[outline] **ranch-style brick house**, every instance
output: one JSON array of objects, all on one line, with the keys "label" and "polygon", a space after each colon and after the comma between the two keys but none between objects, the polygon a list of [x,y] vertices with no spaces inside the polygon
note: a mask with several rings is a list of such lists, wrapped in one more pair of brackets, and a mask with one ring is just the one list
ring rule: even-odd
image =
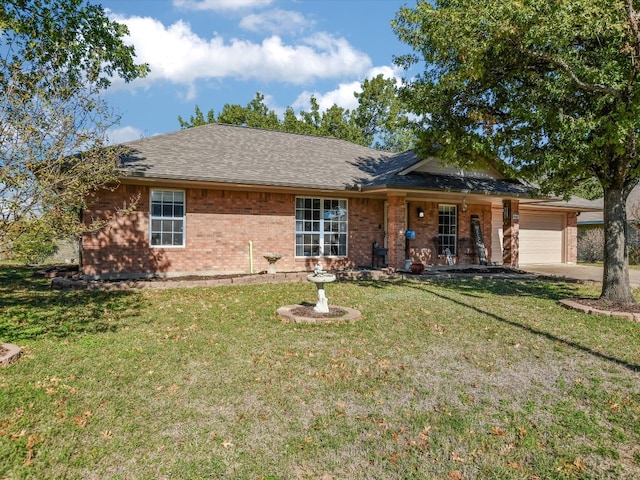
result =
[{"label": "ranch-style brick house", "polygon": [[418,159],[413,152],[397,153],[382,152],[337,139],[218,124],[210,124],[126,143],[129,152],[121,159],[122,179],[117,189],[100,191],[83,216],[86,222],[109,215],[132,198],[139,196],[136,211],[116,218],[101,231],[83,235],[81,246],[82,273],[89,278],[131,278],[135,277],[256,273],[268,270],[267,252],[283,255],[277,263],[277,271],[309,271],[320,259],[326,269],[372,266],[404,270],[410,262],[429,265],[486,263],[513,266],[529,263],[574,263],[577,257],[577,212],[592,210],[589,203],[578,198],[569,202],[533,197],[530,184],[505,178],[495,170],[467,171],[441,165],[436,158]]}]

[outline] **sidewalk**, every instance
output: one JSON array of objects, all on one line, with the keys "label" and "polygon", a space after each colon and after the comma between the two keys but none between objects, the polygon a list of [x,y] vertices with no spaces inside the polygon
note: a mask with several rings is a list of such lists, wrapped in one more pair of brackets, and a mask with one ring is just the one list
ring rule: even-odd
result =
[{"label": "sidewalk", "polygon": [[[596,266],[573,265],[563,264],[549,264],[541,265],[521,265],[519,269],[527,272],[578,280],[598,282],[602,282],[603,276],[603,268]],[[640,287],[640,270],[630,269],[629,273],[630,279],[630,284],[632,288],[636,288]]]}]

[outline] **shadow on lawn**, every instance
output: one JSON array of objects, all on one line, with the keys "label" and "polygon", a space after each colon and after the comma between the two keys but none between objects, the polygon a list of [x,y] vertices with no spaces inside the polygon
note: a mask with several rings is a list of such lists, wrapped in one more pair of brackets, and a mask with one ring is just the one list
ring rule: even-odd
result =
[{"label": "shadow on lawn", "polygon": [[[564,284],[540,281],[528,282],[493,281],[487,282],[483,281],[481,285],[476,281],[462,281],[448,284],[448,288],[460,289],[463,294],[467,295],[474,290],[486,291],[500,295],[537,296],[557,300],[577,295],[575,290]],[[424,292],[428,292],[438,297],[492,318],[500,322],[532,334],[541,336],[551,341],[560,343],[603,360],[609,361],[635,372],[640,371],[640,366],[612,356],[594,350],[578,343],[500,316],[492,312],[476,306],[451,297],[434,288],[428,288],[428,284],[414,284],[410,285]]]},{"label": "shadow on lawn", "polygon": [[136,316],[141,308],[141,297],[138,292],[124,291],[63,291],[50,289],[50,280],[34,277],[34,269],[26,267],[12,267],[0,266],[0,341],[13,343],[45,336],[60,338],[85,333],[116,331],[122,318]]}]

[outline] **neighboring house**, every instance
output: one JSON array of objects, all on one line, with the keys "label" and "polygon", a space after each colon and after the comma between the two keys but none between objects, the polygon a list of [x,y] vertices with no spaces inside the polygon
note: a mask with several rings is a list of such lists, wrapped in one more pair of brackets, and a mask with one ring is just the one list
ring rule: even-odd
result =
[{"label": "neighboring house", "polygon": [[[122,184],[113,191],[100,191],[93,206],[83,213],[86,221],[108,215],[133,196],[140,195],[136,211],[117,219],[100,232],[85,235],[82,242],[82,272],[93,278],[120,278],[161,275],[249,273],[267,270],[266,252],[284,255],[277,263],[278,271],[310,271],[319,258],[326,269],[332,269],[385,264],[394,269],[405,269],[408,260],[426,265],[481,263],[516,265],[528,263],[575,263],[577,213],[590,210],[589,202],[532,198],[529,184],[504,178],[495,170],[472,172],[439,165],[437,158],[419,159],[411,152],[397,154],[378,151],[337,139],[218,124],[211,124],[126,143],[130,151],[122,160]],[[473,231],[482,235],[484,248],[477,247]]]},{"label": "neighboring house", "polygon": [[[627,223],[627,238],[630,245],[636,246],[640,245],[640,233],[637,228],[631,227],[631,224],[637,224],[640,216],[640,185],[635,187],[630,193],[627,199],[626,205]],[[603,199],[595,200],[593,205],[598,205],[602,208],[599,211],[594,211],[581,213],[578,219],[578,236],[584,235],[588,231],[594,229],[598,229],[602,230],[604,225],[602,207]]]}]

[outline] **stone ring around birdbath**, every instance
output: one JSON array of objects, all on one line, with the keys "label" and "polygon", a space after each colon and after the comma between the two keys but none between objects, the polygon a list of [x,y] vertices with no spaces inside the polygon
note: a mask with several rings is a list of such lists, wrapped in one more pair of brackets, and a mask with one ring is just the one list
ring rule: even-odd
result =
[{"label": "stone ring around birdbath", "polygon": [[22,349],[16,345],[5,343],[0,343],[0,366],[6,366],[18,360],[21,354]]},{"label": "stone ring around birdbath", "polygon": [[279,308],[277,312],[279,316],[285,319],[297,323],[331,323],[357,320],[361,318],[361,313],[357,310],[351,308],[334,306],[329,307],[324,288],[325,283],[331,283],[336,281],[336,275],[323,270],[321,262],[318,262],[314,269],[314,273],[307,275],[307,280],[317,286],[317,302],[311,311],[311,306],[290,305]]},{"label": "stone ring around birdbath", "polygon": [[282,254],[274,253],[266,253],[262,256],[269,262],[269,264],[267,272],[269,274],[274,274],[276,273],[276,269],[275,265],[277,261],[281,258],[282,258]]}]

